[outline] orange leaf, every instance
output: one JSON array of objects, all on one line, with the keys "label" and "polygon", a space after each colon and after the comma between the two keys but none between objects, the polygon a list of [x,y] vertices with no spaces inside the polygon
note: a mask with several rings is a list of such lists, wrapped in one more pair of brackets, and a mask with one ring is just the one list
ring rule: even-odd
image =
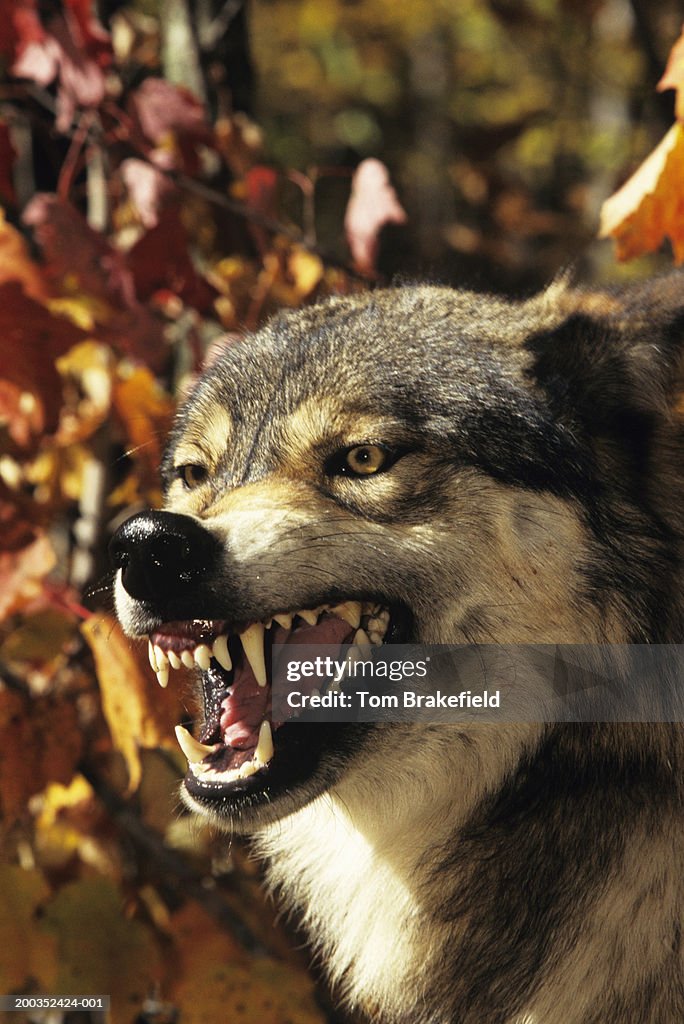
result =
[{"label": "orange leaf", "polygon": [[[0,691],[0,809],[7,825],[23,813],[29,798],[43,789],[51,780],[66,784],[70,781],[82,752],[83,739],[78,720],[78,713],[73,701],[49,696],[31,700],[11,691]],[[28,764],[26,751],[30,749],[36,753]]]},{"label": "orange leaf", "polygon": [[13,226],[6,221],[4,211],[0,208],[0,284],[9,281],[18,281],[22,283],[24,292],[32,298],[39,300],[45,299],[47,290],[38,266],[30,260],[28,250],[23,237]]},{"label": "orange leaf", "polygon": [[684,262],[684,191],[681,186],[684,179],[684,125],[676,123],[630,179],[602,205],[599,236],[603,238],[611,236],[616,240],[618,259],[625,260],[656,250],[667,236],[671,239],[676,263]]},{"label": "orange leaf", "polygon": [[169,994],[176,1005],[184,1024],[211,1024],[220,1019],[236,1024],[249,1024],[254,1021],[264,1024],[323,1024],[324,1018],[315,1001],[312,982],[306,973],[268,957],[248,958],[231,937],[197,905],[188,904],[173,916],[171,926],[179,962],[175,965]]},{"label": "orange leaf", "polygon": [[684,120],[684,29],[672,48],[665,71],[657,86],[658,91],[664,91],[668,89],[676,89],[675,113],[678,120]]},{"label": "orange leaf", "polygon": [[108,724],[114,744],[125,760],[129,776],[129,792],[138,788],[141,778],[140,748],[168,745],[175,749],[175,743],[172,739],[174,725],[184,714],[176,700],[163,698],[156,679],[147,661],[146,651],[141,643],[136,643],[127,638],[114,618],[105,614],[95,614],[80,627],[92,651],[101,692],[103,712]]}]

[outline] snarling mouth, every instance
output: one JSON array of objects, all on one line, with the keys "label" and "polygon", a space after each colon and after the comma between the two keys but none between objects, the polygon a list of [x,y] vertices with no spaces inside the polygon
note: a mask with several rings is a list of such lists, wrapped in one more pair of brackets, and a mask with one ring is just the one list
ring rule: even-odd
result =
[{"label": "snarling mouth", "polygon": [[167,686],[170,672],[183,666],[201,669],[204,722],[198,729],[198,739],[182,725],[175,732],[189,766],[184,786],[190,793],[202,797],[224,796],[227,791],[253,791],[267,779],[277,761],[288,761],[288,721],[272,721],[271,666],[274,645],[332,644],[353,654],[384,643],[393,633],[391,608],[377,601],[350,601],[275,615],[264,622],[254,622],[233,633],[227,621],[198,619],[162,624],[149,637],[149,659],[161,686]]}]

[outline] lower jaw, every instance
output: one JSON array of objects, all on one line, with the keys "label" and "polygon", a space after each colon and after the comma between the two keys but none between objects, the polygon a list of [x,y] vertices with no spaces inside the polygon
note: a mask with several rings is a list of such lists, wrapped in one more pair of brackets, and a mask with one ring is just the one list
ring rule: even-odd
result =
[{"label": "lower jaw", "polygon": [[247,830],[256,820],[274,820],[297,809],[330,787],[343,773],[347,753],[362,742],[370,726],[362,724],[302,723],[285,724],[278,731],[281,735],[271,763],[248,777],[223,784],[199,778],[189,770],[182,784],[183,797],[192,810],[216,819],[231,827],[238,823]]}]

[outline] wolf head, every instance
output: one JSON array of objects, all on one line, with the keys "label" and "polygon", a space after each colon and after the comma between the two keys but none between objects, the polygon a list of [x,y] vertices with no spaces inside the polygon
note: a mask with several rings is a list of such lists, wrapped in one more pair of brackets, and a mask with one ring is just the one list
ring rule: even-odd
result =
[{"label": "wolf head", "polygon": [[378,643],[391,641],[519,643],[664,642],[682,640],[682,423],[675,410],[681,379],[684,308],[680,275],[621,294],[579,292],[558,284],[542,295],[520,303],[432,286],[399,288],[348,297],[277,317],[262,332],[227,347],[199,381],[179,413],[164,460],[165,510],[134,516],[112,541],[118,615],[129,634],[151,637],[151,659],[163,684],[180,662],[200,667],[205,715],[198,742],[183,730],[178,736],[191,764],[184,786],[187,802],[219,820],[247,827],[289,812],[340,778],[354,754],[374,757],[377,727],[285,724],[274,730],[269,721],[268,650],[275,643]]}]

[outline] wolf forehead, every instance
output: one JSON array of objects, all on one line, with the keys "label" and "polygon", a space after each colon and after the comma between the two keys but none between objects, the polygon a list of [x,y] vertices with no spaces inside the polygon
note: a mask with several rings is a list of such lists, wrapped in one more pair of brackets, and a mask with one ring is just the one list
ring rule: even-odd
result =
[{"label": "wolf forehead", "polygon": [[295,433],[309,446],[400,440],[396,430],[417,434],[428,446],[431,438],[442,448],[446,434],[469,462],[478,455],[488,463],[487,451],[474,452],[473,444],[486,448],[487,437],[495,433],[500,447],[502,434],[521,445],[523,424],[527,448],[538,434],[539,450],[528,453],[539,461],[558,457],[564,433],[554,428],[547,398],[530,375],[534,357],[525,343],[541,331],[550,330],[564,318],[558,303],[546,295],[522,303],[434,286],[405,287],[337,299],[303,310],[281,314],[256,334],[228,346],[200,380],[179,415],[167,452],[166,469],[170,471],[176,445],[194,444],[219,462],[228,449],[235,469],[239,461],[256,473],[265,470],[260,460],[277,461],[278,448]]}]

